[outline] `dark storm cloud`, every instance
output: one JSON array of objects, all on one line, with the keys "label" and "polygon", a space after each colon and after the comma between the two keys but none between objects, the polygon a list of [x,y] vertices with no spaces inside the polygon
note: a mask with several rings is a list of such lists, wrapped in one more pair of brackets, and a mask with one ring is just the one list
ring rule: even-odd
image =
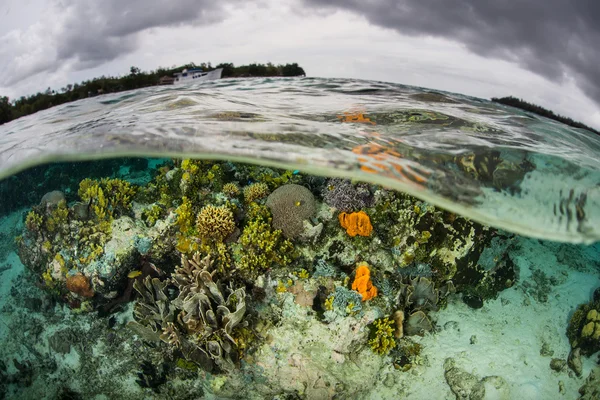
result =
[{"label": "dark storm cloud", "polygon": [[574,79],[577,85],[591,98],[600,104],[600,0],[422,0],[302,0],[310,7],[330,9],[335,8],[357,12],[373,24],[392,29],[403,34],[418,36],[434,36],[458,41],[477,54],[516,62],[525,68],[553,80]]},{"label": "dark storm cloud", "polygon": [[79,68],[85,68],[114,59],[121,55],[135,50],[137,46],[137,34],[147,29],[188,24],[206,24],[219,21],[224,18],[223,6],[225,2],[210,0],[131,0],[127,1],[115,0],[73,0],[60,3],[65,10],[65,20],[57,39],[57,62],[76,58]]}]

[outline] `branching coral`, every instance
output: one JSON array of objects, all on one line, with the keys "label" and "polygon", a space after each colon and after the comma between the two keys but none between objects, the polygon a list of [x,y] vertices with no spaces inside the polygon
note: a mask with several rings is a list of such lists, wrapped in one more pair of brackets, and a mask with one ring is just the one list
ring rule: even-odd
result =
[{"label": "branching coral", "polygon": [[271,193],[267,199],[266,203],[273,215],[273,227],[282,231],[286,238],[293,239],[299,236],[303,233],[304,229],[303,221],[309,219],[315,215],[316,211],[316,203],[313,195],[308,189],[303,186],[295,184],[288,184],[280,187]]},{"label": "branching coral", "polygon": [[231,182],[224,184],[222,190],[223,193],[230,198],[234,198],[238,196],[240,194],[240,190],[239,186],[235,183]]},{"label": "branching coral", "polygon": [[257,182],[244,187],[243,191],[244,199],[246,203],[250,203],[265,197],[269,195],[269,189],[266,183],[261,182]]},{"label": "branching coral", "polygon": [[114,179],[104,178],[99,181],[87,178],[80,182],[78,193],[82,201],[87,202],[97,220],[104,220],[122,215],[130,209],[132,200],[136,192],[135,188],[128,182],[120,179]]},{"label": "branching coral", "polygon": [[346,230],[348,234],[353,237],[357,235],[364,236],[370,236],[373,229],[368,215],[363,211],[347,214],[349,213],[341,212],[338,217],[340,224]]},{"label": "branching coral", "polygon": [[376,320],[373,324],[374,331],[372,337],[369,341],[369,344],[374,352],[381,355],[387,354],[396,346],[396,342],[394,338],[394,334],[395,330],[394,325],[394,320],[387,317],[382,319]]},{"label": "branching coral", "polygon": [[221,206],[217,207],[210,205],[206,205],[198,214],[196,222],[196,227],[200,237],[209,241],[221,241],[234,232],[236,227],[232,211],[226,206]]},{"label": "branching coral", "polygon": [[370,270],[366,264],[362,264],[357,267],[354,281],[352,284],[352,289],[358,291],[362,297],[362,301],[366,301],[371,299],[377,296],[377,288],[373,284],[370,277]]},{"label": "branching coral", "polygon": [[237,268],[242,275],[248,278],[254,278],[261,272],[275,265],[286,266],[292,261],[294,250],[292,243],[288,240],[284,239],[281,230],[272,230],[268,218],[266,221],[261,218],[257,218],[247,224],[243,231],[238,243],[233,251]]}]

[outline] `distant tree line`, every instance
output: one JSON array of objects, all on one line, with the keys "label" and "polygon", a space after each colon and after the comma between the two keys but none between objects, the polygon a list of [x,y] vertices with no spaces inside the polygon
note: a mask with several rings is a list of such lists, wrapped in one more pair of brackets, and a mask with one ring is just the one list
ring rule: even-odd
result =
[{"label": "distant tree line", "polygon": [[549,118],[573,127],[586,129],[600,135],[600,132],[580,122],[575,121],[570,118],[555,114],[554,112],[537,105],[527,102],[512,96],[508,96],[510,97],[494,98],[490,99],[494,102],[511,106]]},{"label": "distant tree line", "polygon": [[79,83],[69,84],[57,91],[50,88],[36,94],[12,100],[5,96],[0,96],[0,124],[58,105],[101,94],[117,92],[157,85],[161,77],[170,76],[185,69],[198,68],[208,71],[223,67],[222,78],[237,77],[277,77],[305,76],[305,71],[296,63],[281,65],[275,65],[271,63],[242,65],[237,67],[232,63],[222,63],[213,67],[210,62],[198,64],[191,63],[175,68],[164,68],[160,67],[154,71],[145,72],[134,66],[130,68],[129,74],[121,77],[103,76]]}]

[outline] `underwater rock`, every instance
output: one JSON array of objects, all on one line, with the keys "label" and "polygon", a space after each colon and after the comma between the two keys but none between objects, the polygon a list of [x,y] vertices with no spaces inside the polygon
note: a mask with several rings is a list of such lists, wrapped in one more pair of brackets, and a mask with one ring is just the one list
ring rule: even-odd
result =
[{"label": "underwater rock", "polygon": [[141,371],[137,374],[139,379],[136,379],[136,383],[140,386],[144,388],[150,388],[155,393],[160,393],[160,386],[167,382],[167,378],[168,368],[167,364],[161,363],[160,370],[156,368],[152,362],[148,361],[144,361],[140,366]]},{"label": "underwater rock", "polygon": [[556,372],[560,372],[564,371],[567,365],[567,361],[562,359],[557,358],[553,358],[550,363],[550,368]]},{"label": "underwater rock", "polygon": [[55,332],[52,336],[48,337],[48,343],[50,348],[56,353],[63,354],[68,354],[71,350],[70,336],[68,330],[63,330],[61,331]]},{"label": "underwater rock", "polygon": [[590,373],[586,379],[584,384],[580,387],[579,392],[580,396],[579,400],[596,400],[600,398],[600,367],[596,366],[590,372]]},{"label": "underwater rock", "polygon": [[321,234],[323,230],[324,226],[322,222],[318,224],[313,226],[311,223],[304,219],[303,224],[303,231],[300,237],[301,241],[310,242],[315,245],[317,241]]},{"label": "underwater rock", "polygon": [[47,193],[41,198],[40,205],[48,210],[54,207],[58,206],[59,202],[66,201],[64,193],[61,191],[56,190]]},{"label": "underwater rock", "polygon": [[483,307],[483,299],[476,295],[466,294],[465,293],[462,297],[463,302],[470,307],[474,309],[479,309]]},{"label": "underwater rock", "polygon": [[282,230],[285,237],[289,239],[293,239],[298,237],[303,233],[304,229],[303,221],[312,218],[316,213],[316,204],[314,196],[308,189],[303,186],[295,184],[286,184],[276,189],[268,196],[265,204],[270,210],[273,215],[273,219],[272,224],[273,228]]},{"label": "underwater rock", "polygon": [[456,367],[455,362],[452,358],[447,358],[444,363],[444,376],[450,388],[455,395],[457,400],[468,399],[468,400],[483,399],[485,392],[485,388],[478,378],[476,376]]},{"label": "underwater rock", "polygon": [[480,379],[476,376],[465,371],[457,367],[454,359],[449,358],[444,361],[444,374],[446,381],[455,395],[457,400],[507,399],[511,398],[510,388],[504,378],[497,376],[488,376]]},{"label": "underwater rock", "polygon": [[121,217],[112,221],[111,228],[112,236],[104,245],[104,250],[102,256],[83,268],[83,272],[86,276],[95,277],[91,280],[95,291],[105,295],[116,289],[121,287],[122,282],[127,279],[127,273],[138,268],[137,263],[139,260],[139,253],[136,247],[136,238],[145,236],[146,228],[141,224],[137,224],[129,217]]},{"label": "underwater rock", "polygon": [[581,358],[581,349],[579,348],[574,348],[576,349],[572,349],[568,356],[567,363],[569,367],[573,370],[578,377],[581,377],[583,369],[583,364]]}]

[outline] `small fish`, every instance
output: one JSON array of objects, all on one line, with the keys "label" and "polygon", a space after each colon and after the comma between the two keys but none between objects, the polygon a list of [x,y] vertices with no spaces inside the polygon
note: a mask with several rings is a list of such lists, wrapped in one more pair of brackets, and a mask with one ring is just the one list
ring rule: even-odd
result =
[{"label": "small fish", "polygon": [[134,271],[129,272],[127,276],[129,277],[127,278],[133,279],[141,275],[142,275],[142,271],[138,270],[134,270]]},{"label": "small fish", "polygon": [[300,173],[300,170],[295,170],[291,173],[294,175],[296,175]]}]

